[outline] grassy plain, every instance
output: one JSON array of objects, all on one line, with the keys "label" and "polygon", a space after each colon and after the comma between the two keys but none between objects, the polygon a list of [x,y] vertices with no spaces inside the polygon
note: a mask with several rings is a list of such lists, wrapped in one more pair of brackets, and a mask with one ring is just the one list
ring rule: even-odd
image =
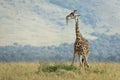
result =
[{"label": "grassy plain", "polygon": [[120,63],[90,63],[90,67],[89,68],[81,69],[79,68],[78,64],[74,64],[76,65],[72,67],[71,68],[70,63],[64,63],[60,62],[56,63],[42,62],[38,63],[40,62],[29,63],[25,62],[13,63],[15,62],[7,63],[2,63],[1,61],[0,66],[0,80],[120,80]]}]

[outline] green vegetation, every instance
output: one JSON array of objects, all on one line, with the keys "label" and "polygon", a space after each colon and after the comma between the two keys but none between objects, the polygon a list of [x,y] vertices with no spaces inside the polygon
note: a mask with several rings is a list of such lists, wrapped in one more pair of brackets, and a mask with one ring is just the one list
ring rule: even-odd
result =
[{"label": "green vegetation", "polygon": [[92,63],[90,64],[90,68],[82,69],[84,68],[80,68],[79,69],[78,64],[74,64],[76,65],[72,67],[71,68],[70,63],[61,63],[63,62],[55,63],[42,62],[38,63],[29,63],[21,62],[23,63],[19,62],[21,63],[0,63],[0,80],[120,80],[120,64],[118,63]]}]

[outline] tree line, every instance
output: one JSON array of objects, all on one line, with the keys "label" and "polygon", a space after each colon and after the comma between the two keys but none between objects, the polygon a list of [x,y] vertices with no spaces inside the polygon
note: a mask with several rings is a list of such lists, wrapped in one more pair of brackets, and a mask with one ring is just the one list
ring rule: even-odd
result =
[{"label": "tree line", "polygon": [[[17,62],[22,61],[29,61],[27,62],[36,61],[70,61],[72,60],[73,52],[73,43],[70,44],[66,43],[61,44],[58,46],[53,46],[55,45],[49,46],[39,46],[39,47],[28,45],[21,45],[18,43],[14,43],[13,45],[1,46],[0,47],[0,62],[9,62],[13,61]],[[109,62],[120,62],[120,36],[119,34],[113,35],[111,35],[107,36],[109,35],[99,34],[91,34],[98,37],[96,40],[89,40],[90,44],[90,48],[89,61],[94,62],[104,62],[102,61]]]}]

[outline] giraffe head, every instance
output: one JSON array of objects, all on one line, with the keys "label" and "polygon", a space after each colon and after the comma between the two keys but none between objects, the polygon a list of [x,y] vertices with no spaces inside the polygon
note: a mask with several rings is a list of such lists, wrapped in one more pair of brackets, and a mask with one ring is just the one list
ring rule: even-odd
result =
[{"label": "giraffe head", "polygon": [[77,20],[78,20],[79,16],[81,15],[77,14],[77,10],[74,10],[74,11],[70,13],[70,14],[66,16],[66,23],[68,23],[68,20],[72,19]]}]

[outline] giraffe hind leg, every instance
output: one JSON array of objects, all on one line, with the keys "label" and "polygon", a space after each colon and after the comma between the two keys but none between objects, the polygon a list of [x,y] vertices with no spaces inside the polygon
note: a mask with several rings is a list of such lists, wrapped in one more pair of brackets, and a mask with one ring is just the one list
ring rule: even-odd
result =
[{"label": "giraffe hind leg", "polygon": [[88,55],[84,56],[84,66],[85,66],[89,67],[88,60],[88,56],[86,56]]}]

